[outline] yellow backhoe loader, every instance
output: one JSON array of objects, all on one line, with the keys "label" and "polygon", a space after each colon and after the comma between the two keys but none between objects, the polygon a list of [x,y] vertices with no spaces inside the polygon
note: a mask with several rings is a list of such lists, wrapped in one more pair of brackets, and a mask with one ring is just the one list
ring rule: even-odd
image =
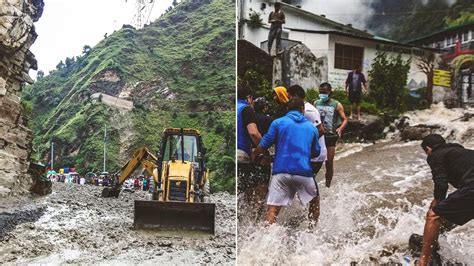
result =
[{"label": "yellow backhoe loader", "polygon": [[156,156],[145,147],[138,149],[118,173],[118,181],[112,188],[103,188],[102,197],[118,197],[122,185],[131,174],[140,167],[146,170],[149,175],[153,177],[154,183],[152,190],[152,201],[136,200],[134,205],[134,228],[170,228],[199,230],[214,233],[215,209],[215,204],[207,202],[209,198],[209,175],[204,159],[205,151],[199,131],[195,129],[175,128],[168,128],[163,131],[160,150]]}]

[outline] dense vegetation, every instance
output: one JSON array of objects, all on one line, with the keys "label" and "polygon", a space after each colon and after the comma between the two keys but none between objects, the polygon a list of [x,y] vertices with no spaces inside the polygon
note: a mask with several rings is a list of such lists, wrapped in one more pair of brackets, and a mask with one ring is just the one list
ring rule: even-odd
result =
[{"label": "dense vegetation", "polygon": [[[166,127],[192,127],[200,129],[207,151],[208,166],[211,171],[211,189],[234,191],[234,110],[235,50],[234,7],[228,0],[187,0],[175,5],[157,20],[139,30],[127,25],[105,38],[94,47],[85,46],[82,55],[62,61],[46,76],[40,71],[36,83],[24,89],[23,104],[26,111],[30,110],[30,126],[34,132],[34,158],[43,162],[48,162],[51,139],[55,145],[55,167],[77,167],[81,173],[102,170],[103,126],[108,125],[107,151],[107,171],[116,172],[137,147],[146,146],[155,152],[158,148],[161,132]],[[103,93],[113,96],[125,95],[126,99],[133,101],[135,108],[128,112],[107,106],[90,97],[95,93]]]},{"label": "dense vegetation", "polygon": [[440,0],[407,0],[391,1],[378,0],[372,1],[371,6],[374,10],[374,14],[369,21],[367,26],[373,32],[378,35],[400,41],[406,41],[432,33],[449,27],[461,25],[474,22],[474,2],[471,0],[457,0],[451,4],[449,3],[454,1]]}]

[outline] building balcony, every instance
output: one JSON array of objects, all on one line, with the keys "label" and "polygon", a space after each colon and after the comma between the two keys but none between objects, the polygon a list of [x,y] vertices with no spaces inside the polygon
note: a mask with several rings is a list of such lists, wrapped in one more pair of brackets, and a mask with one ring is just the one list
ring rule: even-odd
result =
[{"label": "building balcony", "polygon": [[447,60],[452,59],[460,55],[470,54],[474,54],[474,41],[472,40],[469,42],[461,44],[459,43],[456,45],[452,47],[442,49],[442,55],[443,59]]}]

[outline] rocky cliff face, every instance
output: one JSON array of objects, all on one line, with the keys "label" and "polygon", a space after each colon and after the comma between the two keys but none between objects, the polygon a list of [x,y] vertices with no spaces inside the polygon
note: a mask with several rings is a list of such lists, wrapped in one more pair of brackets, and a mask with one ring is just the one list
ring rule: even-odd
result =
[{"label": "rocky cliff face", "polygon": [[26,126],[26,120],[22,113],[22,107],[20,102],[22,87],[25,82],[33,83],[28,74],[29,69],[36,69],[36,61],[33,54],[28,50],[37,37],[33,24],[41,16],[44,4],[42,0],[0,0],[0,198],[28,191],[32,181],[27,172],[29,165],[29,158],[31,151],[32,132]]}]

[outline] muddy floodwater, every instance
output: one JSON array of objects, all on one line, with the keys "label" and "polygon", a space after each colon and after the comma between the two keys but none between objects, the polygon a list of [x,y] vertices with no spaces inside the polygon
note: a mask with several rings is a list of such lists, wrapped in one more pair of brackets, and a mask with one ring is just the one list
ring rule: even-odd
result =
[{"label": "muddy floodwater", "polygon": [[235,265],[235,196],[225,193],[219,193],[211,195],[211,201],[216,203],[216,235],[193,232],[162,232],[133,230],[133,200],[144,200],[146,196],[145,192],[122,192],[118,199],[112,198],[103,199],[99,197],[102,188],[88,185],[68,184],[53,182],[53,194],[39,198],[28,197],[2,202],[0,209],[0,264],[26,264],[65,263],[80,264],[103,263],[134,264],[202,264],[209,263],[214,264]]},{"label": "muddy floodwater", "polygon": [[[349,265],[352,261],[361,264],[399,263],[409,253],[408,246],[409,236],[413,233],[422,234],[425,215],[433,196],[433,186],[430,167],[426,164],[426,156],[420,147],[421,141],[404,142],[396,139],[382,140],[376,144],[362,144],[348,143],[339,145],[335,163],[335,174],[330,189],[324,186],[324,166],[317,177],[321,198],[321,213],[320,220],[315,229],[309,229],[305,210],[296,199],[291,208],[284,208],[280,214],[276,225],[265,227],[262,222],[263,217],[256,218],[249,215],[256,207],[246,205],[241,194],[239,198],[238,263],[242,265],[265,265],[269,264],[304,265]],[[436,123],[442,125],[440,132],[451,141],[460,142],[468,148],[474,148],[474,122],[454,124],[449,122],[462,114],[462,110],[448,110],[436,105],[435,109],[416,113],[411,118],[412,123]],[[441,255],[447,260],[453,262],[472,263],[474,259],[474,220],[440,237]]]}]

